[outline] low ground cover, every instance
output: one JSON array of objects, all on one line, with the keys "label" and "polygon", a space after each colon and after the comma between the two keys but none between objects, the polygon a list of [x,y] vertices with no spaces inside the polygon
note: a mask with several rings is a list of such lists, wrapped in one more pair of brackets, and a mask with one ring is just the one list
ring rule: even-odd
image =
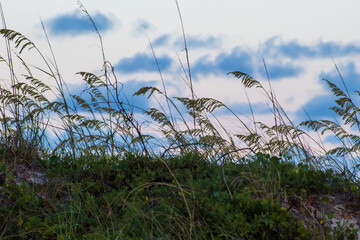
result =
[{"label": "low ground cover", "polygon": [[[346,223],[340,219],[359,219],[357,213],[360,209],[358,199],[360,192],[355,185],[347,180],[345,176],[330,171],[315,170],[304,164],[296,165],[281,158],[261,154],[249,159],[238,159],[237,163],[224,163],[225,178],[229,188],[223,182],[222,166],[208,161],[199,154],[192,152],[180,156],[161,160],[145,156],[127,155],[120,159],[112,157],[96,158],[85,157],[72,161],[55,157],[48,159],[38,159],[36,164],[19,159],[1,158],[0,223],[2,239],[201,239],[356,239],[357,235],[356,227]],[[345,208],[338,219],[338,228],[331,227],[331,221],[339,211],[332,207],[338,205],[340,200]],[[31,179],[30,174],[36,172],[37,176]]]}]

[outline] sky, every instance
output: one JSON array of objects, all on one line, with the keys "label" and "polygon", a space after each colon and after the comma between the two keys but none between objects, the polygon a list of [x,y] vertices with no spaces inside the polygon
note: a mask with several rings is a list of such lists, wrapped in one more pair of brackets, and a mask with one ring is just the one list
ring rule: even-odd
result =
[{"label": "sky", "polygon": [[[221,101],[238,113],[250,114],[247,98],[240,80],[226,74],[232,71],[239,71],[249,74],[268,88],[267,76],[264,64],[265,62],[271,85],[279,102],[295,123],[308,119],[304,108],[312,119],[329,119],[335,116],[328,108],[334,105],[334,99],[323,79],[327,79],[341,86],[341,80],[335,68],[336,64],[350,92],[360,89],[360,34],[358,30],[360,22],[360,0],[304,0],[300,1],[288,0],[178,0],[186,36],[194,90],[198,97],[211,97]],[[107,60],[111,62],[119,79],[130,96],[142,86],[155,86],[162,89],[161,79],[149,43],[149,39],[152,45],[169,95],[173,97],[190,97],[191,93],[183,79],[184,75],[181,65],[186,63],[182,30],[176,3],[171,0],[101,0],[82,0],[83,4],[94,20],[102,37]],[[1,0],[8,28],[18,31],[30,39],[45,53],[51,56],[41,24],[42,19],[64,80],[75,94],[81,86],[81,78],[74,73],[81,71],[99,73],[102,65],[102,56],[99,40],[92,26],[80,9],[75,0]],[[268,103],[264,102],[264,96],[257,90],[248,90],[248,96],[259,121],[266,121],[269,117]],[[133,103],[143,108],[150,107],[153,102],[138,98],[132,98]],[[4,44],[0,44],[0,54],[5,55]]]}]

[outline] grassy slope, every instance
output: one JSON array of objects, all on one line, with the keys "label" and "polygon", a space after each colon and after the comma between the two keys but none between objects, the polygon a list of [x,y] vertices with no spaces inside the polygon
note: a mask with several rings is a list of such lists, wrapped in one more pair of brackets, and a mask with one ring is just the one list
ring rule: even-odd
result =
[{"label": "grassy slope", "polygon": [[[360,208],[357,197],[359,191],[343,177],[330,170],[326,171],[313,170],[306,165],[296,165],[276,157],[260,154],[250,160],[243,159],[237,164],[225,163],[225,175],[232,198],[223,182],[221,166],[207,161],[198,154],[189,153],[162,161],[148,157],[129,155],[120,160],[116,158],[80,158],[73,162],[58,158],[54,156],[50,159],[40,159],[36,167],[24,159],[18,158],[15,163],[13,158],[2,157],[0,181],[0,225],[1,239],[177,239],[331,239],[329,224],[325,222],[334,213],[338,214],[333,207],[340,199],[348,212],[353,217]],[[357,235],[350,229],[342,226],[336,230],[334,239],[341,239],[342,233],[351,238]],[[46,183],[42,185],[34,183],[28,176],[33,172],[46,172],[46,178],[38,175],[40,179],[46,179]],[[325,210],[322,216],[316,214],[314,209]]]}]

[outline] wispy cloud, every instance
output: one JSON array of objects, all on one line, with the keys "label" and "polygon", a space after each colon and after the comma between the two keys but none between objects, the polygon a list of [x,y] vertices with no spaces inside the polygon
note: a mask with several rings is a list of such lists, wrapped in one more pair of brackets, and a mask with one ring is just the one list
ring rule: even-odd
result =
[{"label": "wispy cloud", "polygon": [[163,35],[162,35],[155,39],[152,44],[154,47],[167,45],[169,42],[170,36],[169,34],[165,34]]},{"label": "wispy cloud", "polygon": [[[338,106],[335,101],[337,98],[332,94],[331,90],[324,80],[323,85],[328,90],[328,94],[324,95],[317,96],[311,99],[304,107],[304,108],[311,118],[316,119],[327,119],[334,120],[334,116],[338,118],[338,116],[334,111],[329,109],[334,106]],[[338,64],[338,68],[353,101],[357,105],[359,104],[358,95],[353,91],[360,90],[360,73],[357,71],[356,66],[353,62],[349,62],[351,63]],[[347,92],[343,83],[337,71],[334,66],[334,70],[330,72],[320,73],[320,79],[325,79],[335,84],[347,95]],[[298,116],[304,116],[304,111],[299,109]]]},{"label": "wispy cloud", "polygon": [[287,42],[283,41],[280,37],[273,37],[266,41],[263,45],[260,50],[265,56],[276,57],[286,57],[294,59],[303,58],[325,58],[338,57],[352,55],[356,54],[360,55],[360,44],[350,43],[346,44],[342,44],[334,42],[325,42],[321,41],[313,45],[305,45],[300,43],[296,40]]},{"label": "wispy cloud", "polygon": [[143,19],[138,19],[135,24],[135,26],[133,30],[135,35],[144,34],[144,32],[145,32],[153,28],[152,26],[147,20]]},{"label": "wispy cloud", "polygon": [[[298,76],[304,71],[303,68],[293,65],[295,64],[287,63],[275,63],[273,64],[267,64],[266,69],[267,69],[270,80],[276,80],[280,79],[284,77],[296,77]],[[263,77],[267,77],[265,67],[263,66],[259,66],[259,71],[258,69],[259,74]]]},{"label": "wispy cloud", "polygon": [[[202,37],[204,36],[198,36],[188,35],[186,38],[187,44],[190,50],[192,49],[205,48],[213,48],[220,47],[222,43],[220,39],[216,37],[212,36]],[[184,46],[183,37],[179,37],[174,43],[175,47],[182,47]]]},{"label": "wispy cloud", "polygon": [[[122,72],[125,73],[146,72],[154,72],[158,71],[158,70],[155,59],[154,59],[153,55],[141,53],[139,53],[132,57],[122,59],[114,66],[116,71]],[[165,71],[170,68],[171,65],[173,60],[169,57],[165,55],[157,57],[157,61],[161,70]]]},{"label": "wispy cloud", "polygon": [[[259,102],[257,103],[251,103],[251,105],[250,105],[247,103],[241,103],[231,104],[227,105],[231,110],[238,114],[248,116],[248,117],[251,116],[252,113],[257,114],[268,114],[272,113],[272,109],[266,104],[263,103],[265,102]],[[222,109],[223,113],[227,113],[228,110]]]},{"label": "wispy cloud", "polygon": [[199,58],[193,65],[192,70],[195,75],[200,74],[206,75],[209,74],[222,74],[224,75],[232,71],[240,71],[244,72],[248,74],[253,74],[254,70],[252,62],[252,54],[246,51],[239,47],[233,49],[230,53],[221,53],[215,57],[215,59],[210,61],[207,56]]},{"label": "wispy cloud", "polygon": [[334,106],[335,102],[335,98],[334,96],[330,94],[325,94],[327,95],[323,95],[317,96],[313,98],[303,106],[304,107],[300,109],[294,114],[300,119],[305,120],[309,120],[307,117],[304,119],[304,116],[308,115],[312,120],[316,120],[325,119],[333,120],[336,115],[330,108]]},{"label": "wispy cloud", "polygon": [[[56,36],[64,35],[68,35],[75,36],[94,32],[94,27],[90,21],[81,11],[77,10],[78,11],[57,16],[52,19],[48,20],[47,23],[50,29],[50,33]],[[101,13],[96,14],[91,17],[94,21],[98,30],[102,32],[106,31],[112,28],[113,24],[112,24],[111,20]]]}]

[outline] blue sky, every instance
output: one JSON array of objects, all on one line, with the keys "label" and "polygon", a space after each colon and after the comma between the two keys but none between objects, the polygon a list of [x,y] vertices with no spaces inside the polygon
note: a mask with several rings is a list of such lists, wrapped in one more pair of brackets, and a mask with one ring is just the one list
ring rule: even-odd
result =
[{"label": "blue sky", "polygon": [[[269,1],[261,0],[225,0],[221,1],[209,0],[179,0],[186,34],[195,91],[198,97],[212,97],[222,101],[237,111],[248,111],[248,102],[242,86],[237,79],[226,74],[231,71],[240,71],[250,74],[267,86],[267,76],[264,65],[264,59],[271,83],[279,101],[295,122],[306,120],[305,108],[312,118],[332,118],[332,113],[327,108],[333,105],[333,99],[323,78],[342,84],[334,66],[334,61],[338,66],[351,92],[360,89],[360,34],[356,25],[360,23],[360,1],[354,0],[338,1],[334,0],[300,1],[278,0]],[[153,85],[162,89],[160,75],[149,44],[148,37],[151,42],[168,91],[171,96],[191,96],[183,79],[185,77],[179,60],[185,65],[186,61],[181,27],[175,2],[167,0],[139,0],[135,1],[115,0],[83,0],[82,2],[92,16],[103,39],[106,57],[114,66],[119,78],[128,89],[129,96],[141,86]],[[100,72],[102,59],[99,42],[93,27],[74,0],[56,1],[34,0],[6,0],[2,2],[8,26],[24,34],[50,55],[40,23],[41,18],[47,31],[65,81],[76,90],[81,84],[81,79],[74,74],[79,71]],[[256,114],[260,119],[264,119],[268,113],[266,104],[261,94],[252,90],[248,92]],[[147,101],[136,99],[132,102],[145,107],[152,104]],[[6,52],[0,46],[1,56]]]}]

